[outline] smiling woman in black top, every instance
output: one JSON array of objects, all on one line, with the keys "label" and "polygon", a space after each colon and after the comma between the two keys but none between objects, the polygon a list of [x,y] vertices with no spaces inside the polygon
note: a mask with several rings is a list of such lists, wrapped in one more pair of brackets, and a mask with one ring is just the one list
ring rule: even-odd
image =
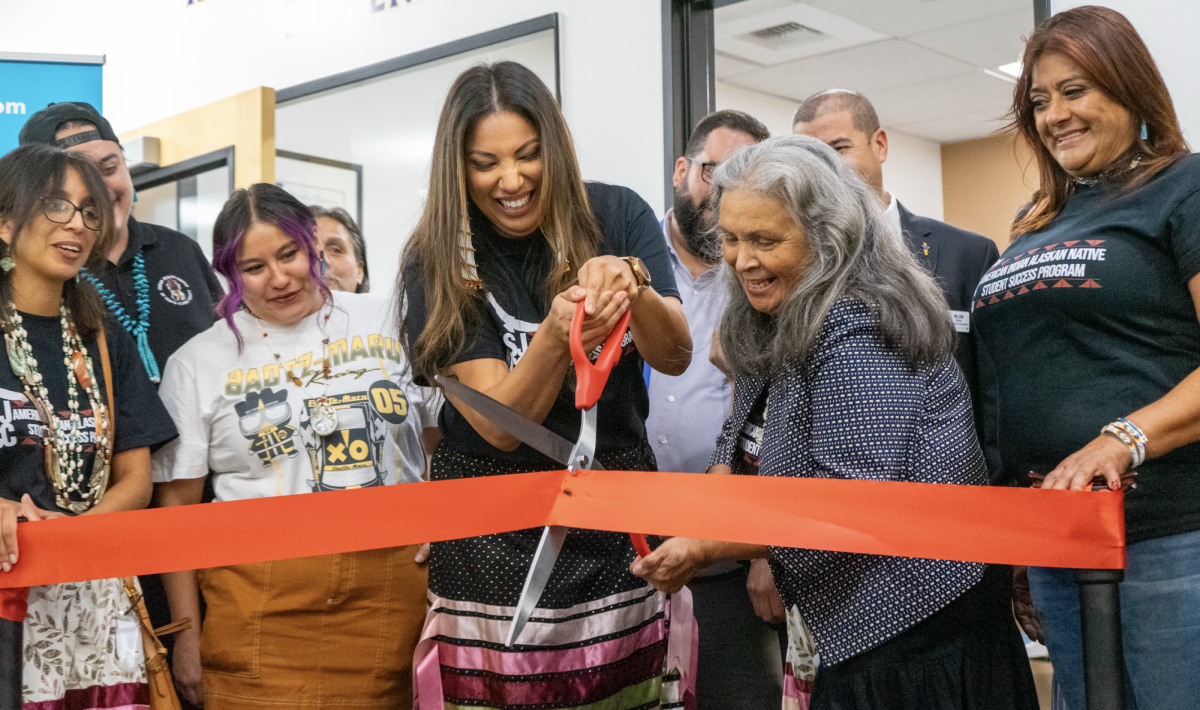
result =
[{"label": "smiling woman in black top", "polygon": [[[1000,387],[999,436],[1005,475],[1028,486],[1030,472],[1047,475],[1043,488],[1087,490],[1095,481],[1119,489],[1122,475],[1137,470],[1138,487],[1125,496],[1128,565],[1121,589],[1122,628],[1130,690],[1140,708],[1193,707],[1200,689],[1200,521],[1200,195],[1200,157],[1189,155],[1167,90],[1146,47],[1126,18],[1109,9],[1083,6],[1054,16],[1029,38],[1012,111],[1015,125],[1037,159],[1042,182],[1029,212],[1014,226],[1012,244],[984,277],[975,294],[973,319],[996,368]],[[1029,568],[1029,581],[1055,669],[1054,681],[1067,708],[1084,707],[1078,591],[1069,569]]]},{"label": "smiling woman in black top", "polygon": [[[659,227],[649,206],[630,189],[582,181],[569,132],[553,96],[531,70],[509,61],[470,69],[458,77],[443,107],[435,142],[428,202],[404,254],[400,286],[407,300],[405,327],[409,358],[420,376],[446,375],[487,394],[572,441],[580,434],[567,334],[578,301],[587,302],[582,336],[587,350],[599,345],[625,311],[632,310],[630,333],[598,405],[597,459],[609,469],[653,470],[656,463],[646,438],[647,394],[641,374],[644,360],[663,373],[680,374],[690,362],[691,342]],[[415,666],[437,652],[441,674],[418,675],[418,694],[461,705],[499,707],[518,702],[544,708],[574,707],[603,701],[614,710],[680,700],[677,683],[665,676],[667,599],[625,569],[635,556],[627,535],[572,529],[532,621],[512,651],[503,649],[504,637],[541,529],[433,544],[430,566],[431,609]],[[433,480],[562,468],[450,397],[441,414],[442,440],[432,458]],[[538,621],[547,615],[562,620],[555,625]],[[625,636],[629,643],[608,643]]]}]

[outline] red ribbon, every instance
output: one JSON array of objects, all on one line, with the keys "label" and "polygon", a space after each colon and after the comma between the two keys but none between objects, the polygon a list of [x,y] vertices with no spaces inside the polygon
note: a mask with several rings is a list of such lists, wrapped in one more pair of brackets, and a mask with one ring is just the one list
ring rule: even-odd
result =
[{"label": "red ribbon", "polygon": [[27,612],[28,588],[22,587],[0,589],[0,618],[20,622],[24,620]]},{"label": "red ribbon", "polygon": [[548,471],[540,472],[75,517],[21,524],[18,528],[20,562],[8,573],[0,573],[0,589],[175,571],[365,550],[476,536],[550,525],[679,536],[848,552],[1057,567],[1123,568],[1125,564],[1123,495],[1109,492],[1078,492],[830,479],[727,476],[656,472],[592,471]]}]

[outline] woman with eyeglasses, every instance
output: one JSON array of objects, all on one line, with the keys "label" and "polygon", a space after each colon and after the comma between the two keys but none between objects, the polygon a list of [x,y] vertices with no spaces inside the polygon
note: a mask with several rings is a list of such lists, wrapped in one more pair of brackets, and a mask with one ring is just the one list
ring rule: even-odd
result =
[{"label": "woman with eyeglasses", "polygon": [[[94,288],[76,278],[82,268],[104,260],[114,237],[111,205],[102,175],[87,157],[42,145],[18,148],[0,159],[0,322],[5,338],[7,364],[0,371],[0,567],[5,572],[22,563],[15,533],[19,517],[31,521],[145,508],[151,498],[150,449],[175,438],[176,431],[145,373],[134,340],[118,325],[105,321],[104,306]],[[149,702],[138,627],[117,624],[132,606],[119,579],[29,587],[23,624],[5,620],[0,625],[5,652],[23,635],[23,676],[16,686],[26,707],[126,707]]]}]

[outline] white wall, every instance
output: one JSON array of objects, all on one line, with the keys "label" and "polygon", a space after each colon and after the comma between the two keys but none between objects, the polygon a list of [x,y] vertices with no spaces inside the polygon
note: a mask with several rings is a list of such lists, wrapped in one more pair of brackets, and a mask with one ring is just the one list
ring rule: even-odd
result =
[{"label": "white wall", "polygon": [[[889,156],[884,165],[884,187],[898,197],[905,207],[916,214],[942,220],[944,212],[943,205],[940,143],[888,129]],[[791,118],[799,102],[718,81],[716,85],[716,104],[718,110],[735,109],[748,113],[763,122],[774,136],[791,133]]]},{"label": "white wall", "polygon": [[[0,0],[0,45],[5,51],[106,55],[104,110],[119,133],[258,86],[284,88],[553,12],[560,12],[562,92],[564,113],[573,132],[585,177],[630,186],[661,212],[663,208],[663,112],[661,3],[653,0],[351,0],[198,0],[189,5],[187,0],[59,0],[55,2]],[[371,12],[372,5],[386,6],[382,12]]]},{"label": "white wall", "polygon": [[1185,136],[1194,150],[1200,149],[1200,76],[1196,69],[1200,66],[1200,44],[1196,40],[1196,31],[1200,26],[1200,2],[1193,0],[1053,0],[1052,8],[1055,13],[1078,6],[1089,4],[1106,6],[1124,14],[1138,31],[1154,58],[1171,94]]},{"label": "white wall", "polygon": [[[549,86],[554,86],[555,66],[552,32],[540,33],[433,62],[348,87],[280,105],[276,113],[276,148],[362,165],[363,172],[363,214],[360,221],[366,242],[373,292],[382,293],[394,282],[402,247],[420,217],[429,185],[430,159],[433,149],[438,117],[447,91],[461,72],[478,63],[505,59],[523,63]],[[277,165],[277,180],[288,177]]]},{"label": "white wall", "polygon": [[770,130],[772,136],[791,134],[791,118],[798,105],[795,101],[741,87],[721,81],[716,81],[716,110],[740,110],[758,119]]},{"label": "white wall", "polygon": [[889,146],[889,156],[883,167],[885,188],[900,200],[905,207],[915,214],[940,220],[944,217],[942,177],[941,147],[939,143],[926,138],[909,135],[896,130],[888,130]]}]

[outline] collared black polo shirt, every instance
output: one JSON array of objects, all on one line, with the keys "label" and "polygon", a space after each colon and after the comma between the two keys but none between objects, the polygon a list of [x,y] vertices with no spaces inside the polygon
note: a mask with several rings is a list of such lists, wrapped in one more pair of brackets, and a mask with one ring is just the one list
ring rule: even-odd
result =
[{"label": "collared black polo shirt", "polygon": [[198,243],[182,233],[157,225],[141,223],[129,217],[129,244],[116,265],[106,261],[102,272],[93,274],[114,295],[131,318],[137,319],[137,292],[134,280],[134,259],[140,250],[145,254],[145,271],[149,286],[150,307],[148,341],[161,373],[171,354],[195,335],[208,329],[216,318],[214,307],[224,293]]}]

